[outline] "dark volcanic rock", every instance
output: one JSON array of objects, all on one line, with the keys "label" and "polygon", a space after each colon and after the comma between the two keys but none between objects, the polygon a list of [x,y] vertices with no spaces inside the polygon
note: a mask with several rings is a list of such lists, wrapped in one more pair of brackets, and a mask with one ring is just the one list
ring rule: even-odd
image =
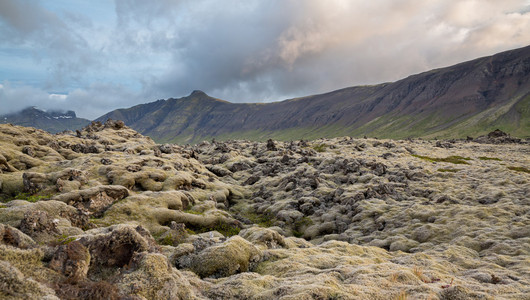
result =
[{"label": "dark volcanic rock", "polygon": [[512,137],[508,134],[498,129],[497,128],[495,131],[488,133],[488,135],[478,137],[472,141],[479,143],[492,144],[519,143],[521,143],[521,139]]}]

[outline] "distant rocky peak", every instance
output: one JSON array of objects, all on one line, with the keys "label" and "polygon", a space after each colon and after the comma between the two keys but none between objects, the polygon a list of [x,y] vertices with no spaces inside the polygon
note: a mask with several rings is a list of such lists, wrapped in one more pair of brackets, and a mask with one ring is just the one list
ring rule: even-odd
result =
[{"label": "distant rocky peak", "polygon": [[190,95],[190,97],[196,97],[209,96],[206,93],[200,90],[194,90]]},{"label": "distant rocky peak", "polygon": [[63,111],[50,111],[49,113],[52,117],[57,118],[76,118],[76,113],[74,112],[75,111],[69,110],[65,112]]},{"label": "distant rocky peak", "polygon": [[[18,114],[26,115],[30,115],[36,117],[44,117],[58,119],[67,119],[76,118],[76,114],[74,111],[70,110],[66,111],[56,110],[52,110],[48,111],[43,109],[41,109],[35,106],[31,106],[24,109],[20,112]],[[13,114],[10,115],[17,115],[17,113]]]}]

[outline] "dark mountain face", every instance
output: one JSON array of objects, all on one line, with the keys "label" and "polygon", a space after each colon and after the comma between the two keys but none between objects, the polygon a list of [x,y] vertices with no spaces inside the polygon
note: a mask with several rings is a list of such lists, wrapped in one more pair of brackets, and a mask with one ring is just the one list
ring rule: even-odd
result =
[{"label": "dark mountain face", "polygon": [[89,119],[77,118],[74,111],[61,112],[59,111],[46,111],[40,110],[34,107],[30,107],[16,113],[0,116],[0,123],[9,123],[22,126],[33,127],[45,130],[52,133],[60,132],[66,130],[73,130],[81,128],[90,123]]},{"label": "dark mountain face", "polygon": [[185,98],[162,100],[125,109],[119,109],[102,116],[97,120],[119,119],[140,132],[160,142],[194,142],[215,137],[219,139],[237,138],[256,139],[293,139],[327,137],[346,135],[357,136],[365,135],[390,138],[427,137],[452,138],[483,134],[498,128],[521,137],[530,137],[530,47],[526,47],[411,76],[400,81],[370,86],[351,87],[324,94],[265,104],[236,104],[213,98],[200,91],[195,91]]}]

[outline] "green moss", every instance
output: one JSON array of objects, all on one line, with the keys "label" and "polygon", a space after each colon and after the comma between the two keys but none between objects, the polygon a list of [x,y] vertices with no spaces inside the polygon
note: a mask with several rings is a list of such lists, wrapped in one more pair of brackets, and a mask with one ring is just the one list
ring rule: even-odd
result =
[{"label": "green moss", "polygon": [[437,170],[439,172],[452,172],[454,173],[460,171],[460,169],[443,168],[442,168]]},{"label": "green moss", "polygon": [[488,157],[486,157],[482,156],[477,158],[480,160],[489,160],[502,161],[502,160],[498,158]]},{"label": "green moss", "polygon": [[28,201],[29,202],[33,202],[33,203],[38,201],[48,199],[52,197],[52,195],[41,195],[33,194],[33,195],[28,193],[18,192],[14,197],[7,200],[8,201],[15,200],[15,199]]},{"label": "green moss", "polygon": [[191,230],[193,234],[198,233],[203,233],[211,231],[217,231],[227,237],[230,237],[239,234],[241,228],[240,228],[236,226],[225,223],[218,221],[209,226],[203,227],[196,227]]},{"label": "green moss", "polygon": [[314,224],[312,220],[308,217],[307,216],[295,221],[295,223],[294,224],[296,228],[299,228],[303,226],[309,226]]},{"label": "green moss", "polygon": [[63,234],[62,236],[57,239],[57,244],[62,245],[60,244],[64,245],[68,244],[76,240],[76,238],[75,237],[71,237]]},{"label": "green moss", "polygon": [[328,295],[327,300],[336,300],[343,299],[343,296],[337,293],[332,293]]},{"label": "green moss", "polygon": [[508,167],[508,169],[519,172],[530,173],[530,169],[523,167],[515,167],[512,166]]},{"label": "green moss", "polygon": [[190,214],[199,215],[203,215],[203,212],[197,211],[190,208],[190,209],[185,210],[184,212]]},{"label": "green moss", "polygon": [[273,225],[276,220],[273,216],[267,213],[265,214],[258,214],[254,212],[249,212],[242,214],[243,216],[259,226],[264,227],[269,227],[273,226]]},{"label": "green moss", "polygon": [[451,156],[443,158],[438,158],[426,156],[411,154],[414,157],[426,160],[432,162],[446,162],[456,164],[469,164],[469,163],[465,161],[470,160],[472,159],[470,158],[459,156]]},{"label": "green moss", "polygon": [[325,151],[327,147],[327,145],[322,143],[322,144],[317,145],[313,146],[313,149],[317,152],[322,153],[320,152],[325,152]]},{"label": "green moss", "polygon": [[292,230],[293,236],[298,237],[296,238],[301,238],[303,236],[303,232],[298,231],[296,230]]},{"label": "green moss", "polygon": [[234,214],[238,215],[249,220],[253,223],[261,227],[265,227],[265,228],[273,226],[276,221],[276,219],[270,212],[266,211],[263,213],[257,213],[253,208],[246,205],[246,201],[240,201],[229,209]]},{"label": "green moss", "polygon": [[159,241],[159,244],[162,245],[169,245],[173,246],[173,237],[171,233],[170,233],[164,237],[164,238]]},{"label": "green moss", "polygon": [[241,229],[238,227],[223,223],[219,223],[212,228],[212,230],[215,230],[219,232],[225,236],[229,237],[231,236],[238,235]]},{"label": "green moss", "polygon": [[293,223],[294,227],[292,230],[292,232],[294,236],[299,238],[303,236],[303,231],[305,228],[314,224],[312,220],[308,217],[304,217],[298,220]]}]

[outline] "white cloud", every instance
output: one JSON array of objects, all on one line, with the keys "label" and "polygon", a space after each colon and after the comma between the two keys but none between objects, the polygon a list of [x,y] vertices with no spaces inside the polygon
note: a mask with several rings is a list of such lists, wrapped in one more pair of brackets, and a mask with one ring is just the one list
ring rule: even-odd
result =
[{"label": "white cloud", "polygon": [[68,95],[62,94],[49,94],[48,98],[51,100],[61,102],[59,101],[63,101],[67,99]]}]

